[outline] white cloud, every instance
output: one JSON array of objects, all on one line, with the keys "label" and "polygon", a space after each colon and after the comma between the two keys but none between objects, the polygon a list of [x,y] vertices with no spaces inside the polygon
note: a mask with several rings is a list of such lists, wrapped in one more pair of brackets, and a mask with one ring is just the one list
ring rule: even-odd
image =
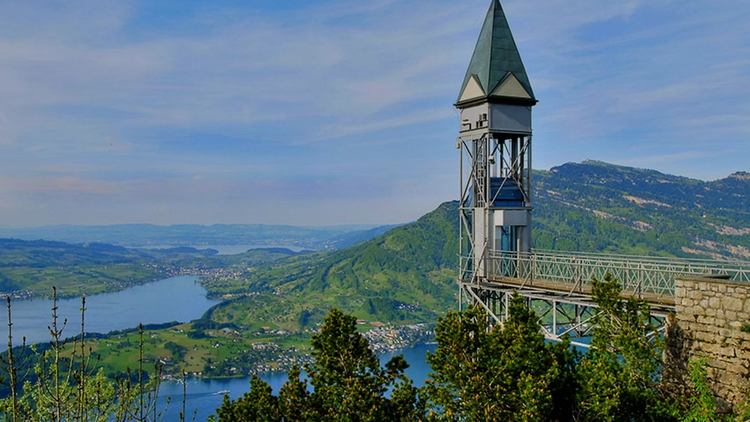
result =
[{"label": "white cloud", "polygon": [[[22,105],[31,108],[47,105],[65,107],[79,104],[129,111],[150,124],[171,124],[264,121],[280,113],[295,113],[325,117],[344,112],[375,113],[398,103],[439,96],[441,87],[431,74],[454,62],[440,53],[442,45],[430,45],[439,41],[444,45],[460,28],[432,31],[435,16],[431,8],[415,16],[413,7],[402,7],[392,1],[365,7],[356,6],[347,13],[380,12],[371,23],[383,26],[366,26],[326,23],[343,12],[338,8],[331,9],[329,18],[289,25],[282,21],[270,21],[259,16],[250,16],[212,33],[179,37],[155,35],[152,40],[132,42],[70,42],[64,33],[49,38],[34,36],[29,39],[0,41],[0,58],[11,62],[9,74],[0,80],[0,92],[21,99]],[[112,25],[102,39],[114,39],[121,25]],[[68,19],[83,18],[80,13],[68,13]]]},{"label": "white cloud", "polygon": [[352,123],[344,119],[340,122],[330,124],[322,127],[319,136],[310,139],[317,140],[321,140],[346,136],[369,132],[379,131],[385,129],[398,128],[404,126],[415,125],[448,119],[454,117],[455,113],[451,110],[447,108],[441,108],[412,111],[408,112],[401,116],[383,119],[378,119],[370,122],[360,119]]},{"label": "white cloud", "polygon": [[[252,206],[234,196],[262,194],[268,204],[292,200],[277,192],[297,189],[292,181],[279,190],[278,178],[311,181],[310,189],[333,186],[343,194],[355,195],[339,178],[355,173],[361,189],[378,189],[395,204],[404,203],[416,174],[430,174],[430,181],[451,179],[458,169],[431,164],[453,160],[454,101],[489,0],[323,1],[295,10],[274,10],[259,2],[239,4],[172,5],[195,8],[180,16],[149,14],[150,3],[88,1],[84,3],[5,2],[0,7],[0,172],[17,178],[2,184],[6,192],[53,196],[56,189],[74,196],[98,195],[120,205],[129,200],[144,218],[156,209],[178,209],[165,201],[206,208],[214,204]],[[749,161],[745,146],[750,129],[746,119],[750,89],[750,29],[744,22],[750,5],[742,2],[572,0],[563,2],[507,0],[502,1],[540,103],[535,109],[535,166],[549,166],[590,157],[623,163],[649,163],[685,175],[696,175],[696,155],[708,161],[703,168],[733,167]],[[708,155],[706,145],[719,138],[730,154]],[[195,193],[231,192],[212,201],[191,202]],[[362,199],[334,199],[338,205],[362,212]],[[380,181],[387,176],[397,186],[402,173],[403,193]],[[46,200],[52,219],[60,200]],[[446,194],[432,189],[422,203]],[[82,213],[103,212],[106,201]],[[322,199],[308,208],[322,210],[327,206]],[[381,146],[399,144],[399,152]],[[708,163],[715,159],[726,160],[719,166]],[[211,212],[195,211],[195,215],[211,216]],[[408,159],[429,154],[429,160]]]}]

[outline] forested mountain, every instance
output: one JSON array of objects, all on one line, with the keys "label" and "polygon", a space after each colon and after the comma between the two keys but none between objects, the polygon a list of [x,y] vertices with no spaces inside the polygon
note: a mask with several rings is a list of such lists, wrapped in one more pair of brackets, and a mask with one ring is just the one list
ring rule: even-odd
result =
[{"label": "forested mountain", "polygon": [[453,304],[458,232],[457,202],[447,202],[415,222],[393,229],[378,237],[350,247],[330,252],[303,255],[286,259],[269,266],[257,268],[243,275],[243,280],[236,280],[224,285],[219,281],[208,285],[209,289],[221,291],[229,295],[245,293],[241,300],[227,302],[213,309],[210,316],[217,322],[231,322],[248,326],[261,326],[274,325],[293,329],[303,327],[310,322],[322,320],[330,307],[337,307],[370,321],[393,321],[416,322],[433,321]]},{"label": "forested mountain", "polygon": [[332,246],[337,249],[348,247],[365,241],[376,237],[388,231],[393,228],[400,226],[398,225],[386,225],[382,226],[378,226],[370,229],[362,230],[357,230],[345,233],[339,237],[334,237],[329,240]]},{"label": "forested mountain", "polygon": [[544,171],[535,172],[534,240],[536,248],[593,252],[604,251],[622,253],[670,255],[692,257],[727,257],[750,260],[750,173],[739,172],[720,180],[709,182],[664,174],[655,171],[619,166],[593,161],[570,163]]},{"label": "forested mountain", "polygon": [[[642,254],[689,257],[750,258],[750,173],[737,173],[719,181],[707,182],[664,174],[654,171],[619,166],[587,160],[582,163],[570,163],[545,171],[535,171],[534,240],[536,248],[602,253]],[[434,321],[434,317],[454,305],[455,284],[453,280],[458,263],[458,219],[457,202],[447,202],[415,222],[393,229],[378,237],[351,247],[331,252],[293,257],[247,274],[246,281],[222,288],[259,293],[249,299],[253,305],[241,301],[221,306],[211,316],[221,322],[241,320],[243,324],[252,324],[260,318],[288,327],[303,325],[312,319],[320,320],[329,307],[338,307],[367,320]]]}]

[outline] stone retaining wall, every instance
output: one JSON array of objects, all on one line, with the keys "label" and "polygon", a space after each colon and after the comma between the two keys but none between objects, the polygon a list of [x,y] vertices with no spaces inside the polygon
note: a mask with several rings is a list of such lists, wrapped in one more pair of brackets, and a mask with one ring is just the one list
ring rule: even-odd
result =
[{"label": "stone retaining wall", "polygon": [[[730,406],[746,402],[750,384],[747,377],[750,360],[750,334],[740,330],[743,326],[750,323],[750,284],[702,277],[700,278],[684,278],[676,280],[675,290],[676,322],[672,320],[667,334],[668,350],[666,360],[670,360],[670,352],[675,366],[681,366],[678,361],[692,358],[707,357],[708,375],[715,394]],[[665,377],[667,374],[669,365],[665,365]]]}]

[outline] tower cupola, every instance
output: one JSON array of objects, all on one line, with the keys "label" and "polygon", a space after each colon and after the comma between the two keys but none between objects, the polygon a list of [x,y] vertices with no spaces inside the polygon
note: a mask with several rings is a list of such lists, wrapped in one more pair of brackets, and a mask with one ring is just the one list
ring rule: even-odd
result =
[{"label": "tower cupola", "polygon": [[498,0],[492,0],[463,81],[455,107],[461,110],[461,132],[474,131],[478,129],[489,129],[493,132],[526,134],[531,132],[531,107],[537,103],[527,74],[503,10]]}]

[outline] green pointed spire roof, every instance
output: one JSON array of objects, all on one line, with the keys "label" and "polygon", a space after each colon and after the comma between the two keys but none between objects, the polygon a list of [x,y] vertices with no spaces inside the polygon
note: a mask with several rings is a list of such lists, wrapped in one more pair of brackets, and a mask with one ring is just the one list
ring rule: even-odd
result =
[{"label": "green pointed spire roof", "polygon": [[[472,102],[482,99],[499,99],[511,97],[515,100],[535,104],[537,101],[534,96],[529,80],[503,10],[498,0],[492,0],[483,25],[464,79],[457,104]],[[509,88],[499,88],[505,85]]]}]

